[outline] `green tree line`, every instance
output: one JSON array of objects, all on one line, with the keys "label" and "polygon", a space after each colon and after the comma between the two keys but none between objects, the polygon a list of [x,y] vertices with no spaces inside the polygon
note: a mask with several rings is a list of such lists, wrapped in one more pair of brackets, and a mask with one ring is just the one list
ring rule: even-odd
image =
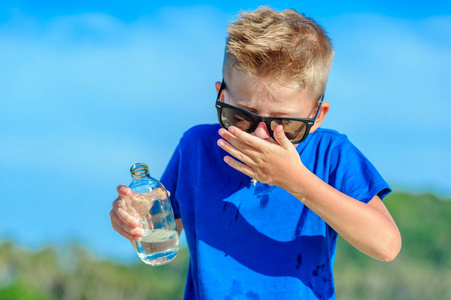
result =
[{"label": "green tree line", "polygon": [[[186,248],[182,248],[176,258],[169,264],[158,267],[151,267],[140,262],[126,264],[109,260],[97,258],[86,249],[78,245],[72,245],[61,249],[51,246],[35,251],[24,249],[9,241],[2,241],[0,245],[0,300],[31,300],[108,299],[112,300],[159,299],[165,300],[182,299],[188,263],[189,254]],[[441,199],[432,194],[414,195],[399,192],[389,195],[385,202],[399,227],[403,238],[403,249],[395,261],[389,263],[377,261],[362,254],[343,240],[339,238],[335,266],[335,278],[337,299],[451,299],[451,234],[451,199]]]}]

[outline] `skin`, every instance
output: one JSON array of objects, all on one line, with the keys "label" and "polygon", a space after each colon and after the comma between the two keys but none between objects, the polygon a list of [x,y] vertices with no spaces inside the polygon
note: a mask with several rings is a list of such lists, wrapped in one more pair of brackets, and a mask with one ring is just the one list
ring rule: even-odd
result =
[{"label": "skin", "polygon": [[[264,123],[260,123],[255,131],[249,134],[231,126],[228,131],[222,128],[218,131],[222,138],[217,141],[218,146],[231,155],[224,157],[224,161],[233,168],[263,183],[281,187],[290,193],[319,216],[351,244],[363,253],[382,261],[391,261],[397,256],[401,248],[401,237],[396,224],[380,198],[376,195],[367,205],[340,192],[321,180],[304,166],[295,147],[285,136],[280,125],[274,131],[275,140],[271,138]],[[318,99],[309,88],[302,88],[285,80],[275,82],[269,78],[257,78],[235,70],[226,76],[227,88],[220,100],[264,116],[297,117],[304,118],[313,116],[316,112],[316,103]],[[110,215],[113,228],[120,234],[131,241],[139,241],[143,233],[137,220],[127,213],[122,199],[131,192],[128,187],[121,185],[117,187],[118,197],[114,202]],[[330,108],[330,103],[323,102],[316,122],[310,132],[315,131],[322,123]],[[179,235],[183,227],[181,219],[176,220]],[[218,92],[220,85],[218,81],[215,86]]]},{"label": "skin", "polygon": [[[133,193],[130,188],[124,185],[118,185],[117,190],[118,196],[113,203],[113,207],[110,213],[110,217],[113,229],[131,242],[136,241],[140,241],[145,232],[140,228],[140,224],[138,220],[131,215],[127,210],[125,203],[124,198],[129,196],[133,196]],[[180,235],[183,229],[183,225],[181,219],[176,219],[176,223],[178,234]]]}]

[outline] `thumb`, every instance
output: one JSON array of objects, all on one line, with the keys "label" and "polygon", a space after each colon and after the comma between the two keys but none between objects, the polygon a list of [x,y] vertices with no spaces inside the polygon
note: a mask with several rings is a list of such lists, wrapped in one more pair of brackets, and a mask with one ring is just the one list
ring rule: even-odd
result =
[{"label": "thumb", "polygon": [[292,144],[286,136],[284,132],[283,127],[282,125],[278,125],[275,129],[274,131],[274,135],[275,139],[279,144],[281,146],[284,148],[291,147],[292,145]]},{"label": "thumb", "polygon": [[131,193],[131,189],[128,187],[124,185],[119,185],[117,188],[117,193],[121,196],[126,196],[130,194]]}]

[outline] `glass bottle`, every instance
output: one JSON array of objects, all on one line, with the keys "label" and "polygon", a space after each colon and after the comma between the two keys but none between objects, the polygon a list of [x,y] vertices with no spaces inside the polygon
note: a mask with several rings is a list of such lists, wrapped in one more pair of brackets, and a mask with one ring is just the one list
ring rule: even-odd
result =
[{"label": "glass bottle", "polygon": [[174,215],[168,193],[163,184],[149,175],[148,166],[144,163],[136,163],[129,169],[133,180],[129,186],[133,193],[124,199],[127,205],[128,212],[141,223],[141,227],[144,231],[144,235],[140,241],[134,241],[133,243],[138,255],[143,262],[152,266],[156,266],[168,263],[176,256],[179,246],[179,239],[176,227]]}]

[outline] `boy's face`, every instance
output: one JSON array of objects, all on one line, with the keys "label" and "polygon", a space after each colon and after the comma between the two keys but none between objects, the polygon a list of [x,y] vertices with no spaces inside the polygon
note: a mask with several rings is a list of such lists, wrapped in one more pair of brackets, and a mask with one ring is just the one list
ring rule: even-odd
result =
[{"label": "boy's face", "polygon": [[[226,80],[227,87],[221,94],[220,101],[246,110],[262,116],[298,118],[314,118],[318,106],[317,104],[319,99],[315,99],[310,90],[311,89],[302,89],[299,85],[283,81],[272,82],[271,80],[259,78],[252,76],[236,70],[232,70]],[[271,137],[265,124],[261,123],[251,134],[268,141],[275,142]],[[323,119],[329,108],[329,104],[324,102],[314,126],[310,129],[310,133],[314,131],[319,126]],[[219,81],[216,85],[217,90],[219,90]]]}]

